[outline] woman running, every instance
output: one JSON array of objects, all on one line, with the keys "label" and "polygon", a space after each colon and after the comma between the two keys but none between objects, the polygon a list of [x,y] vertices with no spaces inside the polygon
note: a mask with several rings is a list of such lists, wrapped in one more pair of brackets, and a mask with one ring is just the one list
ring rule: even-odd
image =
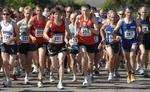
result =
[{"label": "woman running", "polygon": [[17,24],[19,31],[19,39],[20,37],[19,42],[20,40],[19,45],[19,49],[20,57],[22,65],[25,70],[25,74],[26,74],[24,79],[24,83],[27,84],[29,81],[28,77],[30,72],[31,72],[32,56],[31,58],[32,54],[31,56],[32,52],[31,54],[32,49],[32,45],[30,45],[29,40],[30,42],[29,36],[29,32],[28,23],[30,18],[31,12],[31,8],[32,7],[28,6],[24,8],[24,18],[17,23]]},{"label": "woman running", "polygon": [[11,19],[11,10],[8,8],[4,8],[3,11],[2,18],[3,18],[1,22],[0,21],[0,25],[1,31],[0,32],[2,40],[1,52],[3,63],[3,67],[5,75],[6,80],[3,83],[4,87],[10,87],[12,84],[10,77],[11,76],[11,72],[13,68],[13,64],[16,58],[17,52],[17,41],[16,43],[18,34],[17,31],[17,26],[15,22]]},{"label": "woman running", "polygon": [[119,52],[119,40],[118,42],[115,38],[115,34],[116,36],[114,29],[116,27],[116,23],[118,22],[115,21],[116,17],[116,12],[112,11],[109,15],[109,21],[103,25],[100,31],[102,39],[102,43],[104,44],[105,42],[105,48],[107,52],[108,56],[108,73],[109,71],[108,81],[114,80],[115,71],[116,67],[116,62],[118,61],[116,61],[118,50]]}]

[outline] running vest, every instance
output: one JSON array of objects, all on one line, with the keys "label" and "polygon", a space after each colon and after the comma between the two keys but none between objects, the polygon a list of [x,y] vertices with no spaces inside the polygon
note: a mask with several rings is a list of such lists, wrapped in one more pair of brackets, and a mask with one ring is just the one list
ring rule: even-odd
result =
[{"label": "running vest", "polygon": [[4,43],[10,45],[15,44],[15,41],[10,42],[15,35],[14,31],[13,22],[14,21],[8,22],[6,23],[8,24],[4,24],[4,21],[1,21],[0,23],[2,36],[2,43]]},{"label": "running vest", "polygon": [[69,25],[69,30],[71,35],[71,39],[69,40],[69,44],[72,45],[77,45],[78,42],[76,36],[77,32],[76,31],[76,27],[72,24]]},{"label": "running vest", "polygon": [[79,29],[77,37],[78,37],[78,42],[86,45],[90,45],[95,44],[95,35],[91,32],[90,28],[93,28],[94,24],[91,18],[86,21],[84,20],[83,16],[80,16],[79,23]]},{"label": "running vest", "polygon": [[148,18],[144,20],[140,20],[140,21],[142,28],[142,32],[145,34],[150,33],[150,22]]},{"label": "running vest", "polygon": [[133,20],[131,23],[128,24],[124,22],[126,21],[123,20],[121,25],[121,29],[122,39],[131,40],[138,38],[137,37],[136,27],[137,27],[136,21]]},{"label": "running vest", "polygon": [[50,27],[50,32],[49,30],[48,35],[49,37],[54,39],[54,43],[56,44],[60,44],[64,43],[65,27],[65,23],[63,19],[62,22],[62,24],[60,25],[55,24],[53,20]]},{"label": "running vest", "polygon": [[36,39],[37,44],[42,44],[46,42],[46,41],[43,37],[43,33],[46,23],[46,19],[43,15],[44,18],[41,20],[37,20],[37,17],[36,14],[33,18],[33,27],[32,34],[35,38],[36,36],[37,41]]},{"label": "running vest", "polygon": [[106,32],[106,36],[105,39],[106,37],[106,42],[111,43],[114,41],[114,27],[110,25],[109,24],[106,28],[105,34]]},{"label": "running vest", "polygon": [[22,20],[18,22],[20,33],[19,31],[19,36],[21,43],[29,43],[29,35],[28,30],[29,32],[28,28],[28,24],[25,19]]}]

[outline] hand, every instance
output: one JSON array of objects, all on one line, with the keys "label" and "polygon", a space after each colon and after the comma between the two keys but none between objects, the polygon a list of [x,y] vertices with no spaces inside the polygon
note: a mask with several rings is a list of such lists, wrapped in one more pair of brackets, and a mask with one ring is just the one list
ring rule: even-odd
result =
[{"label": "hand", "polygon": [[49,43],[54,43],[54,39],[52,38],[50,38],[49,41]]},{"label": "hand", "polygon": [[31,40],[34,44],[36,41],[36,37],[31,37]]},{"label": "hand", "polygon": [[121,37],[120,36],[116,36],[115,40],[118,41],[122,40],[121,39]]},{"label": "hand", "polygon": [[12,37],[10,41],[8,42],[10,43],[16,40],[16,37]]}]

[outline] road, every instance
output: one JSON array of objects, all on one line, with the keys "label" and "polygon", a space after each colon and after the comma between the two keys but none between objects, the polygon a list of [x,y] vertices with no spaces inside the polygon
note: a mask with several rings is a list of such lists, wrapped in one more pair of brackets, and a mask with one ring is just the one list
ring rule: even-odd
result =
[{"label": "road", "polygon": [[101,70],[99,76],[94,76],[94,79],[92,84],[91,87],[86,88],[82,86],[83,77],[82,77],[79,73],[77,77],[78,81],[79,82],[76,82],[72,83],[71,80],[72,77],[71,74],[65,74],[64,81],[64,83],[65,89],[61,90],[58,90],[56,87],[58,81],[54,82],[55,83],[51,83],[47,80],[49,79],[45,79],[44,84],[44,88],[39,88],[36,86],[37,80],[36,74],[32,74],[31,78],[30,79],[30,83],[29,85],[25,85],[23,81],[23,77],[19,77],[17,81],[13,81],[13,84],[11,88],[3,88],[2,83],[1,85],[3,78],[4,78],[2,73],[0,73],[0,92],[55,92],[59,91],[64,92],[150,92],[150,78],[143,78],[142,76],[138,75],[136,75],[137,81],[131,84],[127,84],[126,81],[126,74],[125,70],[119,70],[121,77],[119,80],[112,82],[108,82],[107,79],[107,71],[105,70]]}]

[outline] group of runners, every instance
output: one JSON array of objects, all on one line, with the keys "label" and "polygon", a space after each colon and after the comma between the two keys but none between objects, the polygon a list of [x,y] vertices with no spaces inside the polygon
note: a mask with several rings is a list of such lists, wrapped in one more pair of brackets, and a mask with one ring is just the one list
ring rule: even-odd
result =
[{"label": "group of runners", "polygon": [[[131,7],[127,7],[120,11],[110,10],[105,13],[102,9],[98,11],[96,8],[89,5],[82,5],[80,10],[76,10],[69,6],[65,7],[58,5],[50,9],[46,7],[43,11],[41,6],[37,5],[34,10],[29,6],[21,7],[19,13],[16,13],[13,9],[5,8],[1,10],[0,32],[1,42],[1,63],[0,65],[5,76],[5,79],[3,83],[4,87],[12,87],[12,77],[16,79],[16,73],[14,68],[18,67],[24,70],[25,75],[24,78],[24,83],[27,84],[31,81],[30,77],[32,72],[37,72],[38,76],[37,87],[43,87],[43,81],[47,70],[50,83],[51,82],[54,82],[58,76],[58,82],[57,89],[63,89],[63,81],[64,73],[67,69],[72,75],[72,83],[78,80],[76,77],[78,72],[82,73],[83,78],[83,86],[90,86],[92,82],[93,74],[97,74],[101,71],[99,71],[100,64],[104,64],[105,68],[108,72],[108,81],[114,81],[120,76],[118,71],[120,63],[124,63],[127,74],[127,83],[131,83],[136,81],[135,75],[137,72],[145,77],[148,77],[147,67],[148,67],[150,44],[150,27],[149,10],[147,6],[143,5],[138,10],[136,14]],[[30,66],[33,65],[33,68]]]}]

